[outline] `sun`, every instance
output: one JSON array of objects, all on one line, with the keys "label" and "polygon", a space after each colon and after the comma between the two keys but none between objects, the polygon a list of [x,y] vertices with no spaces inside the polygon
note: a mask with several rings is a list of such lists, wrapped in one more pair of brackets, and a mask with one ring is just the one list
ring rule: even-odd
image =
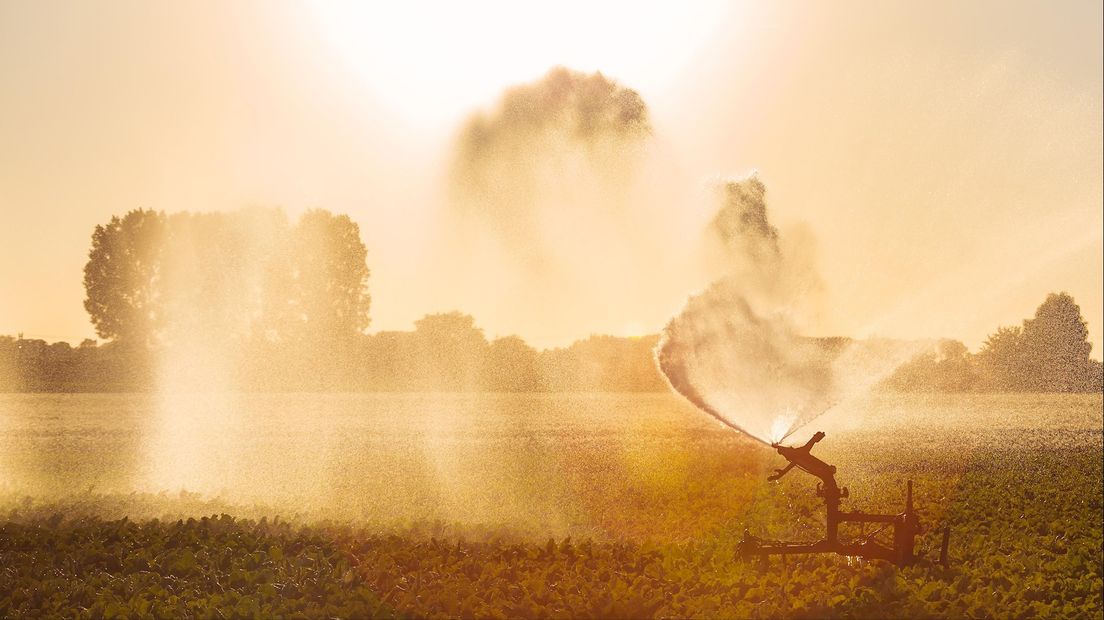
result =
[{"label": "sun", "polygon": [[686,67],[731,6],[719,0],[684,3],[586,2],[577,0],[537,3],[487,0],[463,3],[401,2],[388,3],[320,2],[311,6],[320,38],[361,78],[378,100],[415,123],[452,123],[476,107],[492,102],[505,86],[535,79],[557,64],[584,71],[600,71],[643,92],[661,88]]}]

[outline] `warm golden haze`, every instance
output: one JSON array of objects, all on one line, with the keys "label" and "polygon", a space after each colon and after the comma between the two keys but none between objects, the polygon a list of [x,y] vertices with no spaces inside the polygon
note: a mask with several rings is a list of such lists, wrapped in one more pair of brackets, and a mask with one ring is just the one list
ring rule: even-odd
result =
[{"label": "warm golden haze", "polygon": [[469,2],[0,0],[0,618],[1017,618],[1100,618],[1104,610],[1104,163],[1104,9],[1099,2],[716,0],[686,2]]},{"label": "warm golden haze", "polygon": [[[4,119],[0,166],[0,204],[7,222],[0,232],[0,332],[76,343],[94,333],[81,307],[80,272],[93,226],[140,206],[170,213],[282,205],[293,218],[313,207],[347,214],[360,225],[373,273],[373,330],[409,329],[425,313],[458,310],[475,315],[490,335],[518,334],[538,347],[567,344],[591,333],[656,333],[689,294],[709,282],[695,253],[713,208],[702,197],[712,180],[760,171],[781,229],[802,228],[826,286],[814,334],[959,339],[976,351],[994,325],[1018,323],[1051,291],[1067,290],[1081,303],[1098,360],[1102,322],[1101,70],[1100,6],[987,3],[918,6],[857,3],[837,10],[817,5],[737,3],[689,14],[673,8],[635,11],[570,6],[531,18],[512,8],[480,3],[463,9],[425,6],[376,12],[361,5],[122,3],[98,7],[5,3],[0,10],[0,118]],[[478,110],[490,112],[504,89],[534,81],[556,64],[604,74],[641,94],[655,135],[637,181],[619,199],[631,216],[593,208],[598,238],[579,241],[579,250],[549,264],[545,276],[533,281],[503,259],[499,240],[466,231],[461,244],[443,214],[449,212],[448,174],[462,123]],[[542,239],[552,246],[581,228],[553,220]],[[483,284],[455,277],[457,263],[489,271]],[[390,40],[400,52],[378,53]]]}]

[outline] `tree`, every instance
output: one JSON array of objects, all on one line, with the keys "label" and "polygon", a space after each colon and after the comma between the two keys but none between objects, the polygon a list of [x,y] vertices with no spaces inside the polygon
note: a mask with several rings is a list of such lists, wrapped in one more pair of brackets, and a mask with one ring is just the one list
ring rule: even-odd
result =
[{"label": "tree", "polygon": [[1069,392],[1101,391],[1100,363],[1090,358],[1091,349],[1086,324],[1081,315],[1079,307],[1068,293],[1049,294],[1036,311],[1034,317],[1023,322],[1023,327],[1002,327],[987,339],[977,357],[983,388],[996,391]]},{"label": "tree", "polygon": [[1022,332],[1022,361],[1024,388],[1031,391],[1050,392],[1062,392],[1085,391],[1089,389],[1091,345],[1088,341],[1087,326],[1081,315],[1080,308],[1068,293],[1049,294],[1036,311],[1034,318],[1025,320]]},{"label": "tree", "polygon": [[538,354],[535,349],[518,336],[508,336],[492,341],[487,349],[483,386],[487,391],[506,392],[530,392],[539,390],[541,383],[537,365]]},{"label": "tree", "polygon": [[977,356],[977,361],[984,389],[992,391],[1016,391],[1023,381],[1021,364],[1022,354],[1022,331],[1019,326],[999,327],[996,332],[988,336]]},{"label": "tree", "polygon": [[976,373],[971,362],[971,356],[965,344],[956,340],[942,340],[939,346],[936,380],[942,391],[955,392],[964,392],[973,389],[977,380]]},{"label": "tree", "polygon": [[289,292],[293,335],[325,342],[347,339],[363,331],[369,324],[370,297],[367,292],[367,280],[370,273],[366,263],[366,249],[360,238],[359,226],[346,215],[337,216],[325,210],[315,209],[304,214],[292,232],[291,272],[292,286]]},{"label": "tree", "polygon": [[87,296],[84,305],[99,336],[131,344],[147,346],[155,341],[161,316],[159,304],[158,285],[161,254],[166,231],[166,219],[163,213],[139,209],[128,212],[123,218],[112,217],[107,225],[96,227],[92,237],[92,247],[84,272],[84,284]]},{"label": "tree", "polygon": [[0,393],[21,391],[23,387],[20,374],[19,359],[19,341],[15,338],[8,336],[0,336]]},{"label": "tree", "polygon": [[416,355],[414,372],[418,379],[418,388],[427,390],[458,391],[478,389],[483,373],[483,365],[487,351],[487,342],[481,329],[475,327],[473,317],[459,312],[431,314],[415,322]]},{"label": "tree", "polygon": [[286,216],[278,209],[252,208],[229,212],[198,213],[184,212],[168,216],[168,231],[163,247],[160,286],[166,326],[166,344],[175,344],[199,340],[206,346],[216,343],[239,344],[262,331],[266,280],[269,264],[286,253],[288,226]]},{"label": "tree", "polygon": [[[159,212],[136,210],[96,228],[85,273],[86,307],[99,336],[112,341],[111,356],[130,360],[133,370],[149,369],[155,347],[217,355],[224,361],[242,355],[245,343],[253,343],[267,367],[273,361],[291,376],[312,384],[347,385],[355,343],[368,323],[368,308],[366,251],[357,225],[348,218],[320,210],[308,211],[292,229],[282,211],[275,209],[248,209],[224,213],[179,213],[167,216]],[[258,377],[268,370],[257,367],[250,373]],[[136,381],[146,375],[132,372]]]},{"label": "tree", "polygon": [[606,335],[592,335],[585,339],[574,342],[567,348],[545,350],[539,355],[540,373],[547,389],[554,391],[603,391],[620,392],[661,391],[666,389],[666,382],[655,365],[653,353],[659,336],[635,337],[621,337]]},{"label": "tree", "polygon": [[970,391],[976,383],[976,376],[967,347],[958,340],[941,340],[935,350],[921,353],[901,366],[885,381],[885,385],[891,389],[904,392],[963,392]]}]

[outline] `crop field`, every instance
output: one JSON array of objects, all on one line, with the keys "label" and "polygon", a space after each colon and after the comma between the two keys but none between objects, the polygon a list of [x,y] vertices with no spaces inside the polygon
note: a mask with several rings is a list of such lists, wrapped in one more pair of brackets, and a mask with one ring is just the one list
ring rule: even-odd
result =
[{"label": "crop field", "polygon": [[[785,462],[765,446],[724,429],[671,396],[635,396],[421,397],[256,397],[237,405],[240,417],[213,432],[164,419],[164,404],[131,397],[0,397],[0,616],[161,617],[845,617],[1101,617],[1104,551],[1101,396],[878,397],[829,413],[808,428],[829,433],[814,453],[838,468],[837,479],[851,490],[843,508],[895,513],[903,508],[905,481],[912,480],[923,527],[919,562],[909,568],[839,556],[792,556],[763,563],[735,557],[745,528],[762,538],[813,542],[824,535],[824,511],[812,477],[797,471],[772,484],[765,477]],[[190,444],[167,448],[160,439],[162,423],[193,431]],[[937,563],[943,528],[951,528],[949,566]],[[233,454],[218,442],[230,434],[249,439]],[[310,425],[291,415],[312,403]]]}]

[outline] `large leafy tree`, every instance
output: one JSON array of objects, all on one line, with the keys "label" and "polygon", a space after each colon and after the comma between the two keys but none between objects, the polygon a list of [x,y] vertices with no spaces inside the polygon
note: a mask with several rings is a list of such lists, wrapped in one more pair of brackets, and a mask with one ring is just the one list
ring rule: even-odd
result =
[{"label": "large leafy tree", "polygon": [[989,337],[977,357],[985,388],[998,391],[1067,392],[1100,391],[1100,363],[1090,358],[1091,348],[1086,324],[1081,315],[1080,308],[1068,293],[1051,294],[1037,309],[1033,318],[1025,320],[1022,327],[1003,327]]},{"label": "large leafy tree", "polygon": [[1022,345],[1025,387],[1032,391],[1060,392],[1083,391],[1090,366],[1091,345],[1088,341],[1087,326],[1081,315],[1080,308],[1069,294],[1063,293],[1050,294],[1037,310],[1033,318],[1023,322]]},{"label": "large leafy tree", "polygon": [[167,224],[165,214],[156,211],[139,209],[131,211],[121,218],[114,217],[105,225],[98,225],[94,231],[89,259],[84,269],[84,284],[87,296],[84,304],[99,337],[139,345],[149,345],[156,340],[161,317],[158,283]]},{"label": "large leafy tree", "polygon": [[368,308],[366,250],[359,237],[359,227],[346,216],[319,210],[308,211],[292,229],[280,210],[253,209],[227,213],[180,213],[169,216],[156,211],[136,210],[96,227],[84,276],[87,309],[98,334],[106,339],[146,345],[179,343],[196,339],[239,340],[252,336],[289,342],[333,343],[361,332],[368,324]]},{"label": "large leafy tree", "polygon": [[162,260],[162,296],[169,340],[178,343],[185,340],[240,342],[261,331],[265,292],[265,276],[275,257],[283,255],[288,236],[287,218],[281,210],[254,208],[230,212],[198,213],[177,213],[168,217],[169,231]]},{"label": "large leafy tree", "polygon": [[369,324],[370,297],[367,291],[367,281],[370,273],[366,263],[367,250],[360,238],[359,226],[346,215],[335,215],[325,210],[315,209],[305,213],[292,232],[291,249],[289,259],[290,279],[286,312],[290,325],[285,325],[291,337],[325,341],[345,339],[364,330]]}]

